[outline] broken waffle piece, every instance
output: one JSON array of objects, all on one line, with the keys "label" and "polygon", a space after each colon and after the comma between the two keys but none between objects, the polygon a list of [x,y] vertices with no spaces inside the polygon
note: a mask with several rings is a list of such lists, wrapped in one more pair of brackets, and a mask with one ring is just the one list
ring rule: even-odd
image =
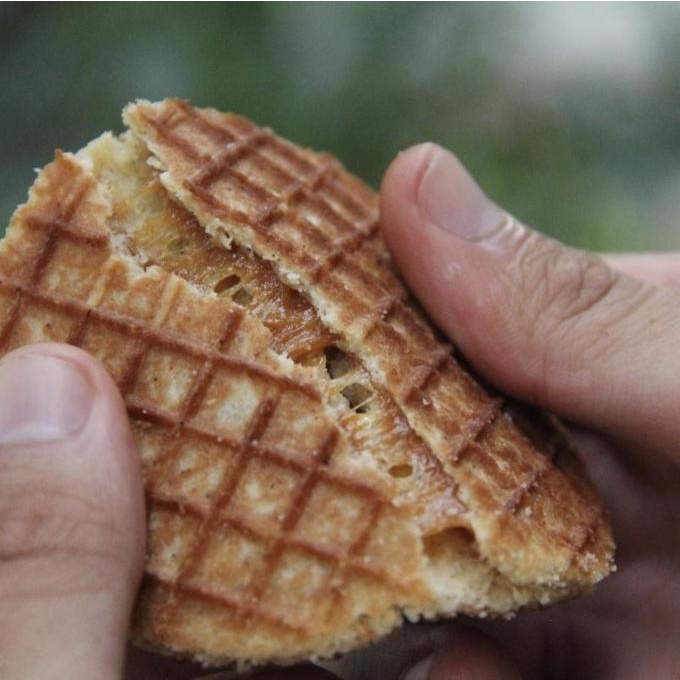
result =
[{"label": "broken waffle piece", "polygon": [[482,387],[439,338],[413,304],[394,270],[380,236],[375,195],[333,158],[302,149],[241,118],[170,101],[133,103],[124,114],[130,130],[118,137],[106,133],[75,155],[61,153],[39,174],[26,203],[17,210],[0,248],[0,354],[32,342],[51,340],[76,344],[103,361],[122,390],[142,462],[148,503],[149,552],[134,621],[133,640],[144,646],[215,665],[287,664],[342,653],[383,636],[403,621],[467,614],[508,615],[521,607],[544,605],[588,590],[613,569],[613,540],[604,509],[558,426],[550,417],[526,413]]}]

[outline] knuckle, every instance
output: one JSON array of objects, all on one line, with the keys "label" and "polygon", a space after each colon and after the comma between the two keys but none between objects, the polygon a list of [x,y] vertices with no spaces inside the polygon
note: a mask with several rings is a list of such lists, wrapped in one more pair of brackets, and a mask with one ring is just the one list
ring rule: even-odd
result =
[{"label": "knuckle", "polygon": [[58,556],[65,558],[71,557],[86,560],[110,559],[115,552],[115,547],[118,542],[116,527],[110,518],[94,504],[75,494],[59,489],[41,489],[39,493],[24,489],[5,489],[0,507],[0,564],[19,560],[48,559]]},{"label": "knuckle", "polygon": [[551,401],[548,391],[551,385],[566,383],[564,371],[575,362],[565,361],[566,355],[579,357],[578,366],[606,358],[616,342],[616,333],[609,332],[645,301],[636,283],[623,284],[621,275],[611,269],[600,257],[566,248],[531,232],[516,251],[516,264],[519,287],[518,295],[513,297],[516,303],[507,312],[515,316],[515,324],[520,323],[528,345],[535,350],[533,400],[544,405]]},{"label": "knuckle", "polygon": [[560,250],[546,262],[543,278],[545,285],[543,299],[545,306],[543,312],[548,321],[552,321],[560,328],[590,312],[600,305],[606,306],[606,300],[614,288],[619,276],[596,256],[584,254],[574,257],[572,253]]},{"label": "knuckle", "polygon": [[523,303],[521,309],[514,311],[521,314],[523,320],[534,335],[546,336],[563,335],[572,331],[596,311],[598,315],[607,316],[614,302],[614,292],[620,277],[597,256],[585,253],[579,253],[539,237],[532,237],[533,245],[528,240],[518,258]]}]

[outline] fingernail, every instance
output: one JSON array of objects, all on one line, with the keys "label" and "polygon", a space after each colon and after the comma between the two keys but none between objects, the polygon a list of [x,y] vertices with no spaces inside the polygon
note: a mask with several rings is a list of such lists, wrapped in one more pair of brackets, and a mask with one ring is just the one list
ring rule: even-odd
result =
[{"label": "fingernail", "polygon": [[430,160],[421,180],[417,195],[418,204],[431,223],[458,237],[469,240],[479,240],[497,231],[504,221],[505,215],[483,192],[454,155],[439,146],[433,145],[434,149],[430,154]]},{"label": "fingernail", "polygon": [[434,656],[432,655],[421,660],[406,673],[402,678],[402,680],[426,680],[429,676],[429,672],[433,662]]},{"label": "fingernail", "polygon": [[0,364],[0,445],[24,445],[57,441],[73,435],[82,430],[88,421],[94,396],[94,390],[87,378],[77,366],[66,359],[39,353],[26,352],[18,356],[7,356]]}]

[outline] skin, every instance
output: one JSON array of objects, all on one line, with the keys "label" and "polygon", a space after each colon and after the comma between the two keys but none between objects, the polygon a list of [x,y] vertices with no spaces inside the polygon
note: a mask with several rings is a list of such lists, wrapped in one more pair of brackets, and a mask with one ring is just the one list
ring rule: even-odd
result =
[{"label": "skin", "polygon": [[[619,255],[600,258],[568,248],[526,228],[488,200],[454,157],[430,143],[402,153],[388,169],[381,192],[382,221],[387,241],[406,280],[435,321],[486,378],[510,394],[553,411],[579,427],[579,439],[592,476],[608,503],[618,545],[618,572],[604,581],[592,595],[539,612],[522,613],[513,622],[457,622],[450,625],[413,627],[370,651],[351,655],[338,667],[347,679],[396,678],[422,657],[408,680],[627,679],[680,678],[680,495],[680,361],[680,254]],[[143,493],[138,464],[120,395],[102,367],[80,350],[60,345],[37,345],[17,350],[0,361],[0,677],[10,680],[37,676],[44,680],[92,676],[106,680],[166,680],[207,677],[206,670],[125,648],[127,623],[141,572],[144,550]],[[261,680],[327,680],[337,675],[310,666],[260,674]]]}]

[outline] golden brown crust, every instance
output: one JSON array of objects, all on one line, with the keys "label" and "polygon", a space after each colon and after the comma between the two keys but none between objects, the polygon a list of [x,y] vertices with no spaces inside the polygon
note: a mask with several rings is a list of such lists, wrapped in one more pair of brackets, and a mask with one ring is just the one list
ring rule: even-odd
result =
[{"label": "golden brown crust", "polygon": [[93,164],[93,172],[109,192],[113,210],[111,227],[115,234],[124,235],[127,245],[142,262],[159,266],[202,288],[239,301],[246,313],[259,319],[270,332],[269,347],[310,371],[310,378],[322,389],[355,450],[370,452],[391,484],[397,486],[397,502],[403,502],[412,507],[423,532],[432,533],[465,522],[464,506],[457,497],[454,481],[444,473],[442,465],[420,438],[410,428],[401,410],[383,387],[372,379],[357,357],[341,349],[343,338],[325,329],[310,301],[278,279],[271,264],[233,243],[228,249],[209,237],[190,212],[178,205],[167,193],[146,161],[148,152],[128,137],[124,141],[105,136],[90,145],[84,152]]},{"label": "golden brown crust", "polygon": [[74,157],[60,154],[39,176],[28,204],[18,211],[0,248],[0,352],[44,339],[80,345],[105,363],[123,393],[144,467],[149,513],[149,549],[135,635],[167,650],[191,655],[207,663],[279,661],[288,663],[318,655],[331,655],[385,634],[400,621],[400,607],[422,607],[430,597],[420,575],[422,556],[415,526],[406,512],[395,507],[374,474],[348,456],[346,438],[334,424],[315,387],[278,362],[258,340],[259,331],[233,302],[202,295],[180,279],[154,266],[144,272],[113,250],[106,224],[111,208],[93,177]]},{"label": "golden brown crust", "polygon": [[393,271],[378,229],[376,195],[329,157],[301,149],[242,119],[168,100],[159,104],[139,103],[127,109],[126,118],[136,136],[102,137],[75,157],[61,154],[39,174],[28,204],[19,209],[0,248],[0,352],[44,338],[81,345],[105,363],[124,394],[142,461],[149,504],[149,556],[136,614],[135,637],[142,644],[212,663],[287,663],[339,653],[385,635],[407,615],[411,618],[511,612],[522,606],[545,604],[588,589],[612,569],[613,542],[604,509],[554,423],[528,416],[484,389],[436,336]]},{"label": "golden brown crust", "polygon": [[422,438],[459,487],[459,497],[470,508],[470,523],[483,557],[516,585],[535,583],[559,587],[585,587],[610,572],[613,543],[601,504],[595,502],[583,483],[575,483],[547,461],[541,441],[533,442],[513,424],[497,399],[489,395],[453,357],[450,348],[437,340],[433,332],[408,303],[407,292],[377,256],[377,200],[374,194],[330,157],[303,150],[234,115],[224,115],[210,109],[198,110],[173,99],[156,104],[140,103],[126,108],[126,121],[154,154],[164,184],[216,238],[224,234],[272,263],[284,281],[307,295],[327,327],[340,336],[403,411],[414,431]]}]

